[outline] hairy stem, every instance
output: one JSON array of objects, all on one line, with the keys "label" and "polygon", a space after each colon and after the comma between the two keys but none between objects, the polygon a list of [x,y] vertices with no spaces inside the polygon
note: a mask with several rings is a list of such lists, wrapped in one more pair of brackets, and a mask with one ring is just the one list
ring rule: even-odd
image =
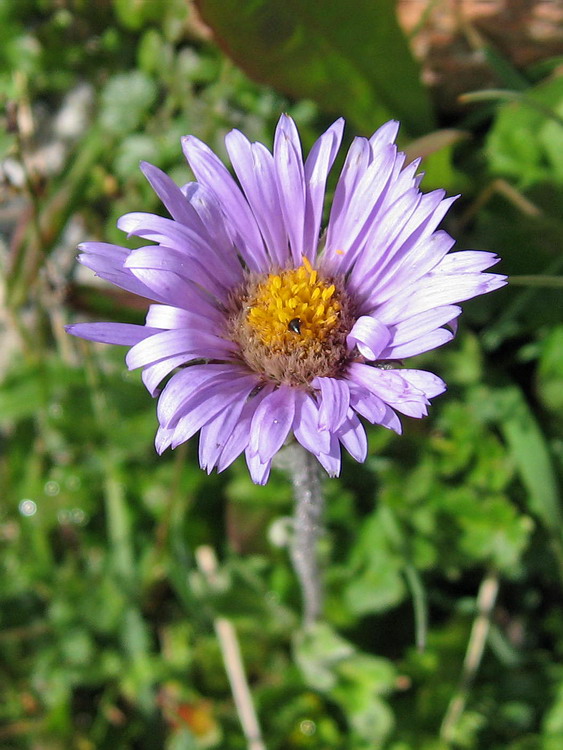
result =
[{"label": "hairy stem", "polygon": [[308,628],[320,618],[322,611],[322,586],[317,554],[317,543],[323,529],[322,518],[324,503],[318,462],[314,456],[295,442],[286,449],[287,466],[291,476],[295,500],[294,527],[290,551],[292,563],[300,584],[303,602],[303,627]]}]

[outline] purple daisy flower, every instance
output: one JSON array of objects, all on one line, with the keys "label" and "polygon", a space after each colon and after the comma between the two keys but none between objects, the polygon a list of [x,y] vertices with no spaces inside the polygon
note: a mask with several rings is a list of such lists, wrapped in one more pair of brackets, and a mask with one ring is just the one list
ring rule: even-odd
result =
[{"label": "purple daisy flower", "polygon": [[336,187],[326,231],[320,235],[327,176],[339,149],[344,123],[340,118],[318,139],[304,162],[298,131],[290,117],[282,115],[275,134],[273,155],[260,143],[251,143],[235,129],[225,139],[237,182],[210,148],[193,136],[183,139],[183,150],[197,180],[180,188],[158,168],[144,163],[141,168],[172,217],[130,212],[118,220],[119,229],[153,243],[134,250],[99,242],[83,243],[79,260],[103,278],[131,292],[153,299],[144,326],[115,323],[79,323],[66,328],[70,333],[94,341],[131,346],[126,358],[129,369],[140,368],[147,390],[158,399],[157,451],[182,444],[200,430],[199,456],[202,469],[223,471],[244,451],[253,481],[266,483],[273,457],[291,434],[314,455],[332,477],[340,474],[341,444],[360,463],[367,455],[366,432],[359,417],[401,433],[398,413],[418,418],[426,415],[430,399],[446,390],[444,382],[431,372],[398,366],[403,359],[435,348],[453,339],[460,302],[505,285],[506,277],[482,272],[499,260],[493,253],[473,251],[450,252],[455,240],[437,227],[454,200],[439,189],[423,195],[419,189],[418,160],[404,167],[405,157],[394,144],[399,124],[391,120],[369,139],[356,137],[350,148]]}]

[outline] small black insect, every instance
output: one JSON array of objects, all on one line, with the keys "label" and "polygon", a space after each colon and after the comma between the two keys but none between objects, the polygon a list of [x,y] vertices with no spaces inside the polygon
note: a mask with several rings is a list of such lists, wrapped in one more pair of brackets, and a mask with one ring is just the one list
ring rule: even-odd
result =
[{"label": "small black insect", "polygon": [[301,334],[301,321],[299,318],[295,318],[291,320],[290,320],[288,324],[288,330],[289,330],[297,334]]},{"label": "small black insect", "polygon": [[254,387],[248,395],[247,397],[247,401],[253,398],[258,395],[263,388],[264,387],[264,383],[260,383]]}]

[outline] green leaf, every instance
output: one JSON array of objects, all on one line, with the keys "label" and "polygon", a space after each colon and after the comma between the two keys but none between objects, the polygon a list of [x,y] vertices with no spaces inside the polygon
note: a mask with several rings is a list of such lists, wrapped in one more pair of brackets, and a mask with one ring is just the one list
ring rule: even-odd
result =
[{"label": "green leaf", "polygon": [[538,370],[538,383],[537,390],[540,398],[544,404],[563,416],[563,325],[554,327],[543,343]]},{"label": "green leaf", "polygon": [[454,129],[442,129],[427,134],[409,143],[404,149],[408,163],[418,157],[424,159],[424,174],[423,187],[425,191],[437,188],[442,188],[453,192],[464,187],[465,179],[463,175],[454,168],[453,159],[455,147],[459,142],[468,139],[469,135],[466,131]]},{"label": "green leaf", "polygon": [[544,722],[543,729],[548,738],[560,743],[563,738],[563,681],[559,681],[555,691],[555,696],[553,702],[544,718]]},{"label": "green leaf", "polygon": [[125,179],[138,174],[140,161],[145,160],[150,162],[154,162],[158,160],[158,151],[154,139],[146,135],[142,134],[134,133],[123,140],[120,145],[116,154],[114,165],[115,172],[120,178]]},{"label": "green leaf", "polygon": [[542,181],[563,184],[563,127],[561,120],[563,113],[563,78],[555,77],[522,94],[513,94],[511,98],[516,99],[501,106],[487,140],[487,151],[492,172],[516,179],[520,187],[525,187]]},{"label": "green leaf", "polygon": [[145,74],[139,71],[130,72],[114,75],[105,86],[101,95],[101,103],[100,120],[103,127],[112,134],[122,136],[137,129],[156,100],[157,90],[154,81]]},{"label": "green leaf", "polygon": [[[341,706],[350,724],[354,738],[362,741],[361,745],[353,744],[349,747],[374,748],[374,742],[381,742],[393,727],[393,717],[389,707],[380,697],[392,691],[395,681],[395,669],[389,660],[358,652],[352,644],[340,636],[326,623],[320,623],[306,633],[299,636],[295,642],[295,658],[308,684],[321,692],[325,692]],[[362,744],[369,739],[369,745]]]},{"label": "green leaf", "polygon": [[492,495],[475,502],[472,507],[466,509],[466,513],[457,517],[462,529],[462,536],[460,540],[460,547],[470,558],[492,563],[497,569],[509,575],[517,571],[518,564],[534,525],[529,517],[518,515],[516,510],[505,497]]},{"label": "green leaf", "polygon": [[202,746],[188,729],[182,727],[173,734],[167,746],[168,750],[198,750]]},{"label": "green leaf", "polygon": [[561,513],[556,479],[547,442],[535,418],[520,389],[515,386],[509,386],[498,392],[496,399],[499,410],[500,428],[508,444],[520,475],[528,493],[529,508],[544,524],[550,530],[558,535],[561,533]]},{"label": "green leaf", "polygon": [[338,680],[336,673],[337,666],[344,660],[354,656],[355,650],[351,644],[340,636],[326,623],[319,623],[311,630],[295,639],[295,659],[301,670],[307,683],[316,689],[322,691],[328,691],[336,685]]},{"label": "green leaf", "polygon": [[299,0],[199,0],[198,5],[203,18],[213,29],[220,44],[233,60],[251,77],[293,97],[313,99],[324,111],[346,116],[360,132],[369,133],[380,123],[393,117],[399,117],[410,135],[420,135],[432,129],[433,119],[429,99],[419,80],[419,71],[396,20],[396,3],[392,0],[357,0],[353,4],[340,0],[325,0],[321,3],[303,2]]},{"label": "green leaf", "polygon": [[0,426],[9,421],[17,421],[36,416],[38,411],[56,400],[56,394],[60,395],[66,389],[83,382],[83,373],[77,369],[73,371],[54,357],[45,359],[38,364],[28,364],[15,359],[9,372],[0,386]]},{"label": "green leaf", "polygon": [[0,389],[0,421],[3,423],[9,420],[20,420],[34,415],[45,403],[45,389],[40,377],[40,373],[37,373],[37,377],[32,377],[18,381],[11,381],[4,383]]},{"label": "green leaf", "polygon": [[113,4],[116,15],[121,23],[127,28],[133,30],[141,29],[144,25],[153,22],[159,21],[166,10],[166,2],[163,0],[114,0]]},{"label": "green leaf", "polygon": [[384,511],[378,508],[365,522],[352,552],[349,571],[350,581],[344,592],[344,600],[349,611],[358,616],[387,610],[398,604],[405,596],[405,587],[402,575],[404,561],[401,554],[397,549],[393,539],[390,539],[388,524],[385,524]]}]

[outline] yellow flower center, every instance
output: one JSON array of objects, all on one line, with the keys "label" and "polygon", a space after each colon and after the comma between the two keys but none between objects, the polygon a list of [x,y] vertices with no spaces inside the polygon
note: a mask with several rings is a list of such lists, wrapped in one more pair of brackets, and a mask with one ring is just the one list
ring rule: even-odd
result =
[{"label": "yellow flower center", "polygon": [[271,350],[279,353],[295,351],[301,349],[321,348],[322,344],[337,325],[342,307],[335,285],[319,278],[317,270],[313,269],[308,259],[304,257],[302,265],[295,269],[290,269],[274,274],[269,274],[265,280],[258,284],[253,295],[247,302],[247,324],[252,330],[254,335],[260,342]]},{"label": "yellow flower center", "polygon": [[238,344],[240,357],[252,371],[256,373],[266,382],[282,383],[307,389],[316,376],[339,376],[348,361],[346,338],[354,322],[354,306],[341,280],[327,278],[312,268],[311,263],[304,256],[302,266],[264,275],[249,275],[244,285],[233,293],[227,315],[227,337]]}]

